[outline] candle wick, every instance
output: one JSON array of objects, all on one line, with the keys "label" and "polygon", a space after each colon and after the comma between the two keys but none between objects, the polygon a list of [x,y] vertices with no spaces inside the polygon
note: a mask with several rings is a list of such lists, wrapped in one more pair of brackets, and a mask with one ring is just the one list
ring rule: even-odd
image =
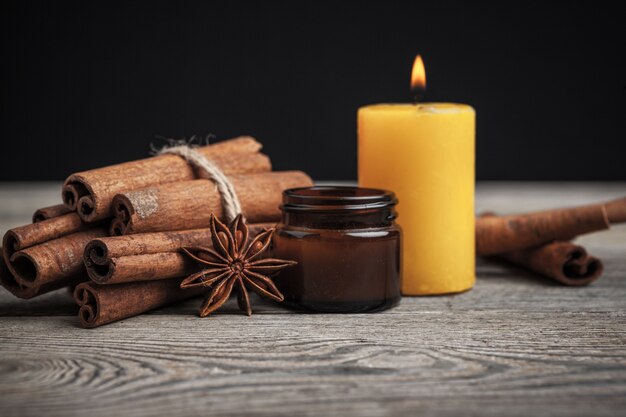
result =
[{"label": "candle wick", "polygon": [[414,88],[412,89],[413,97],[413,104],[416,105],[423,101],[423,99],[425,95],[425,89],[419,88]]}]

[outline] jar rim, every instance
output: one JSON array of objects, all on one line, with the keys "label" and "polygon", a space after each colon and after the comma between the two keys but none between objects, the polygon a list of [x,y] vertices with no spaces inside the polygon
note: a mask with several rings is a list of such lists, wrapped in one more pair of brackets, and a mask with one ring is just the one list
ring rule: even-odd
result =
[{"label": "jar rim", "polygon": [[291,188],[283,191],[283,203],[280,208],[284,211],[339,211],[350,210],[381,209],[395,206],[398,202],[394,192],[388,190],[350,186],[314,186],[310,187]]}]

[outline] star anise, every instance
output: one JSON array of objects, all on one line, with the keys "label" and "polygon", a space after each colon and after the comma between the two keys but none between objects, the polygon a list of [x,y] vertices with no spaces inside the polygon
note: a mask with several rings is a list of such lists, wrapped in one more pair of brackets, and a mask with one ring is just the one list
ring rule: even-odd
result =
[{"label": "star anise", "polygon": [[221,307],[228,299],[233,289],[237,286],[238,292],[238,305],[249,317],[252,312],[249,299],[248,288],[265,297],[280,302],[284,301],[284,297],[269,277],[282,269],[297,263],[293,261],[262,257],[269,247],[275,229],[264,230],[249,242],[249,231],[244,219],[240,214],[234,219],[229,228],[218,220],[215,216],[211,215],[210,224],[212,248],[205,247],[183,248],[186,253],[198,262],[209,267],[191,275],[182,281],[180,288],[211,287],[211,291],[200,310],[200,316],[205,317]]}]

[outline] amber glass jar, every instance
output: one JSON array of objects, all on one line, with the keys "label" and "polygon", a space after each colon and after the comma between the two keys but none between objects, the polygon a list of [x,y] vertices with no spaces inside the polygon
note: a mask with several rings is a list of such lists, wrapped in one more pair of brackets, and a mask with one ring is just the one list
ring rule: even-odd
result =
[{"label": "amber glass jar", "polygon": [[371,312],[386,309],[398,303],[401,297],[400,255],[401,233],[399,227],[394,223],[396,199],[392,192],[381,190],[352,187],[318,187],[289,189],[283,192],[282,219],[274,235],[273,252],[277,258],[296,260],[298,264],[281,271],[273,280],[284,295],[287,305],[312,311],[345,313],[352,312]]}]

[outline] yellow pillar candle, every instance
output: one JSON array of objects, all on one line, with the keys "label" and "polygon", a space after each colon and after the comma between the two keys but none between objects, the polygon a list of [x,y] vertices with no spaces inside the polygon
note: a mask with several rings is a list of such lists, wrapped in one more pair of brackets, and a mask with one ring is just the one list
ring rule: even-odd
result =
[{"label": "yellow pillar candle", "polygon": [[398,198],[398,221],[403,231],[403,279],[402,290],[404,295],[423,295],[453,293],[468,290],[474,285],[475,277],[474,184],[475,172],[475,111],[469,106],[460,104],[438,103],[414,104],[382,104],[363,107],[358,110],[358,173],[360,186],[393,190]]}]

